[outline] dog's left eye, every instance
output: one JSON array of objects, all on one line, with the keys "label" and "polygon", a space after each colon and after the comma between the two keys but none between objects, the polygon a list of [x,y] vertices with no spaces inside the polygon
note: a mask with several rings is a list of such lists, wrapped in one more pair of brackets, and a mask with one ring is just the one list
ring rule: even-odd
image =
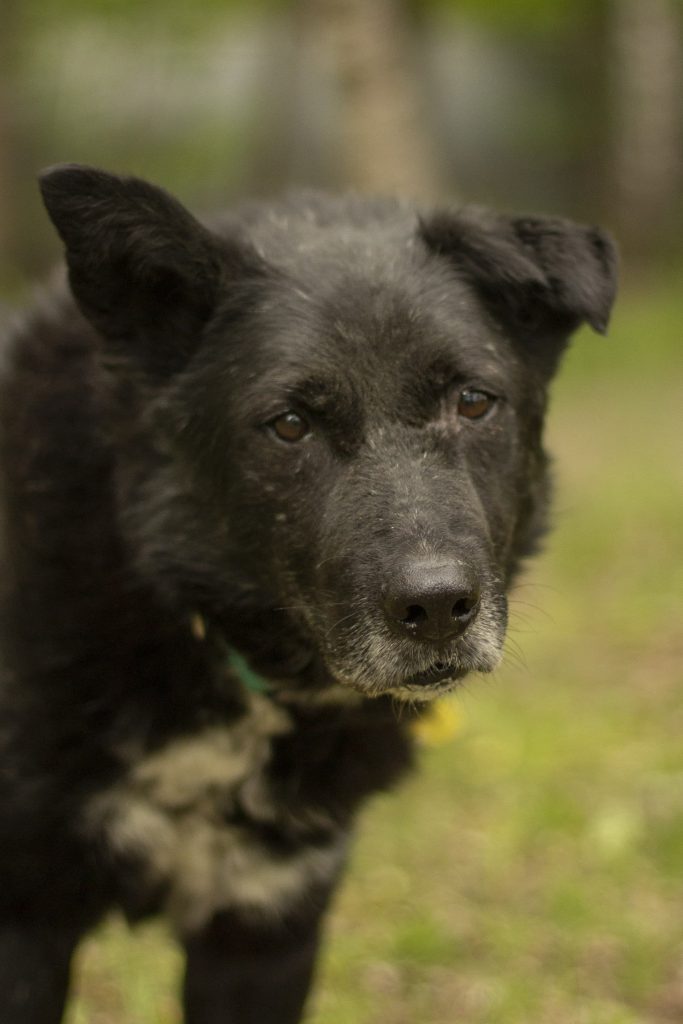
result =
[{"label": "dog's left eye", "polygon": [[310,433],[310,427],[307,421],[300,415],[290,410],[277,417],[269,425],[279,439],[288,443],[295,443],[302,440]]},{"label": "dog's left eye", "polygon": [[482,418],[492,409],[496,402],[496,397],[490,394],[475,388],[465,388],[459,393],[457,409],[459,415],[470,420],[477,420]]}]

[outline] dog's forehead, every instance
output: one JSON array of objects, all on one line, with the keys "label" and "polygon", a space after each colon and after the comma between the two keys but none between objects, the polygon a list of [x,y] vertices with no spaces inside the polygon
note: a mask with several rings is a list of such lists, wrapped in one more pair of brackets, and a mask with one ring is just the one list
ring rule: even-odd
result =
[{"label": "dog's forehead", "polygon": [[408,381],[424,376],[437,366],[452,376],[509,376],[512,349],[470,285],[436,258],[406,245],[397,251],[370,244],[347,252],[330,254],[326,262],[311,260],[308,273],[299,275],[296,284],[284,287],[266,301],[265,314],[268,325],[262,336],[270,365],[287,366],[290,374],[345,382],[355,386],[360,398],[380,390],[385,400],[400,392]]}]

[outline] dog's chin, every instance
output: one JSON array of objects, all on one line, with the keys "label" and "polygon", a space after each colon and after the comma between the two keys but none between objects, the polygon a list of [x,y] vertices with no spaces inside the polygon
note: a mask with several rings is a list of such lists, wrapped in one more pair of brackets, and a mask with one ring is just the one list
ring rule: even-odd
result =
[{"label": "dog's chin", "polygon": [[469,670],[453,668],[442,673],[424,674],[408,677],[402,681],[387,683],[380,680],[375,681],[350,677],[337,673],[334,678],[335,683],[347,690],[360,694],[367,698],[376,698],[389,696],[396,701],[413,704],[430,702],[455,690]]},{"label": "dog's chin", "polygon": [[335,683],[370,698],[389,696],[398,701],[408,703],[427,703],[456,690],[466,676],[473,672],[488,673],[497,666],[488,660],[478,664],[463,665],[458,663],[448,664],[436,661],[431,667],[421,671],[399,676],[383,676],[379,671],[375,676],[365,672],[361,676],[348,674],[341,669],[332,672]]}]

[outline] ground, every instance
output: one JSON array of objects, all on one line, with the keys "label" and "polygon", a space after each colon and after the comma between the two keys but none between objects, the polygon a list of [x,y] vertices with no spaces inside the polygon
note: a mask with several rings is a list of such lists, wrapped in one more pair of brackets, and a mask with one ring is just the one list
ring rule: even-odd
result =
[{"label": "ground", "polygon": [[[607,341],[582,332],[570,352],[552,404],[548,441],[557,458],[558,493],[553,537],[514,593],[507,664],[492,677],[472,678],[456,702],[458,733],[442,746],[425,746],[421,773],[394,795],[373,801],[364,814],[350,874],[335,906],[309,1024],[637,1024],[672,1024],[683,1019],[683,434],[683,350],[680,344],[683,304],[679,274],[656,289],[630,284]],[[134,937],[116,920],[83,947],[69,1024],[177,1024],[176,989],[181,963],[160,926],[145,927]]]}]

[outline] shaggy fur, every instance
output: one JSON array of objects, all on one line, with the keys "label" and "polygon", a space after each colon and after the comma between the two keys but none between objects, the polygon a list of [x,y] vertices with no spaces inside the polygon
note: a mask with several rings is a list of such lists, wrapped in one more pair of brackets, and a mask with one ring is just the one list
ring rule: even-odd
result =
[{"label": "shaggy fur", "polygon": [[[603,232],[558,219],[502,217],[479,209],[424,214],[399,203],[302,195],[280,204],[246,206],[205,228],[168,194],[142,181],[75,166],[54,168],[41,180],[46,207],[65,245],[71,289],[55,282],[3,341],[0,381],[2,523],[0,745],[0,1018],[4,1024],[56,1024],[61,1018],[72,953],[81,936],[114,907],[134,921],[153,913],[169,913],[188,954],[184,1001],[187,1024],[292,1024],[299,1020],[312,972],[322,914],[342,870],[354,814],[367,795],[392,785],[411,763],[410,718],[470,671],[489,672],[500,660],[506,625],[506,589],[544,528],[548,488],[541,432],[548,384],[570,334],[582,321],[604,331],[615,289],[615,250]],[[252,693],[234,662],[238,652],[261,677],[261,693]]]}]

